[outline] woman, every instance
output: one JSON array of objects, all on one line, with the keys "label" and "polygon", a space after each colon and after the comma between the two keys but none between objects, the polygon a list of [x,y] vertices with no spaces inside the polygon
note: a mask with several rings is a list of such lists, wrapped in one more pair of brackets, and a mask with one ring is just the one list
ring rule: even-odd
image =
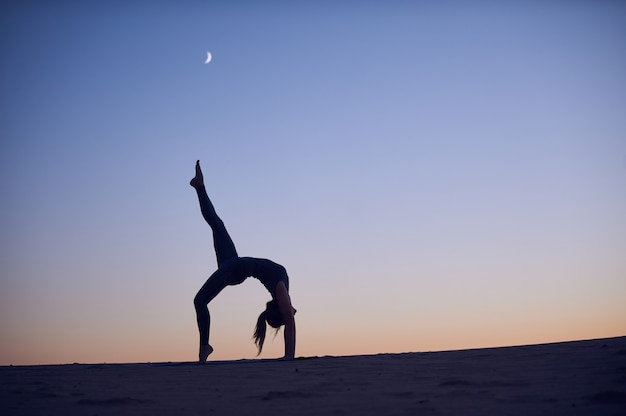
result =
[{"label": "woman", "polygon": [[264,343],[266,332],[266,323],[277,329],[284,325],[285,356],[281,359],[292,360],[295,354],[296,333],[294,315],[296,311],[292,306],[288,290],[289,286],[288,276],[284,267],[269,260],[249,257],[239,257],[232,241],[222,221],[217,215],[204,187],[203,176],[198,160],[195,167],[195,177],[190,181],[190,185],[196,190],[203,216],[212,229],[218,268],[209,278],[196,295],[194,301],[200,338],[199,362],[204,363],[213,350],[209,343],[209,337],[210,317],[207,304],[226,286],[240,284],[248,277],[252,276],[260,280],[272,296],[272,300],[266,303],[266,308],[258,318],[254,334],[255,343],[260,355]]}]

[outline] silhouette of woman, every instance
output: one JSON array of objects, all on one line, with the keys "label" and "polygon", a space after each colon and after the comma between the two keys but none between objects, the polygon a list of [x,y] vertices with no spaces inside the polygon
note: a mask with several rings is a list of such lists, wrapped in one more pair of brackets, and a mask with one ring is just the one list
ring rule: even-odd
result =
[{"label": "silhouette of woman", "polygon": [[281,359],[292,360],[295,354],[296,334],[294,315],[296,311],[292,306],[289,294],[289,279],[284,267],[269,260],[249,257],[239,257],[233,242],[222,221],[218,216],[207,194],[199,161],[196,161],[195,176],[189,183],[196,190],[198,197],[202,215],[212,229],[214,246],[217,259],[218,268],[209,278],[201,288],[195,297],[194,301],[200,338],[199,362],[204,363],[213,350],[209,343],[210,316],[207,304],[227,286],[240,284],[248,277],[255,277],[265,286],[272,296],[272,300],[267,302],[265,310],[258,317],[254,334],[255,343],[260,355],[264,343],[266,332],[266,323],[277,329],[284,325],[285,356]]}]

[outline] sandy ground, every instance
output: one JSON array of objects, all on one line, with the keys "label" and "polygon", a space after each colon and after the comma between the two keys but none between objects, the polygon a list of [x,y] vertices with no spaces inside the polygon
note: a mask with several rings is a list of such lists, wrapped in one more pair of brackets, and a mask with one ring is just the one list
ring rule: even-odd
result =
[{"label": "sandy ground", "polygon": [[582,415],[626,415],[626,337],[607,339],[515,347],[427,353],[388,354],[361,356],[300,358],[290,362],[267,360],[250,360],[210,363],[203,365],[192,363],[166,363],[33,366],[0,367],[0,414],[5,415],[244,415]]}]

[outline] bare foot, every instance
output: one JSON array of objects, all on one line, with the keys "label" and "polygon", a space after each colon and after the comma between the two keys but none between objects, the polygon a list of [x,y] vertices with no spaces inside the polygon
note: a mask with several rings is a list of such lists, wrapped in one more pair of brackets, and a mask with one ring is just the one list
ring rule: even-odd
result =
[{"label": "bare foot", "polygon": [[202,345],[200,346],[199,357],[199,362],[201,363],[205,363],[209,355],[213,352],[213,348],[209,345],[208,344],[206,345]]},{"label": "bare foot", "polygon": [[195,188],[198,188],[204,186],[203,177],[203,175],[199,164],[199,160],[197,160],[195,167],[195,174],[194,178],[190,181],[190,185]]}]

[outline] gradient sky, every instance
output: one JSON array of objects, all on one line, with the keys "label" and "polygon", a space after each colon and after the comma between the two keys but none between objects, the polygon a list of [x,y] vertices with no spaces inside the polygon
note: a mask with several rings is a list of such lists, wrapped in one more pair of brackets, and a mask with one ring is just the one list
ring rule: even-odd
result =
[{"label": "gradient sky", "polygon": [[[242,255],[270,258],[288,268],[297,321],[299,356],[442,350],[524,344],[626,335],[626,3],[614,1],[468,2],[235,2],[177,5],[116,2],[7,2],[0,6],[1,89],[0,160],[0,364],[174,361],[196,360],[198,339],[192,298],[216,266],[209,227],[203,222],[190,181],[195,160],[201,159],[208,191]],[[213,359],[252,358],[256,351],[250,335],[269,294],[257,280],[225,289],[211,304]],[[283,355],[281,334],[268,340],[263,358]],[[205,66],[206,51],[213,52],[214,61]]]}]

